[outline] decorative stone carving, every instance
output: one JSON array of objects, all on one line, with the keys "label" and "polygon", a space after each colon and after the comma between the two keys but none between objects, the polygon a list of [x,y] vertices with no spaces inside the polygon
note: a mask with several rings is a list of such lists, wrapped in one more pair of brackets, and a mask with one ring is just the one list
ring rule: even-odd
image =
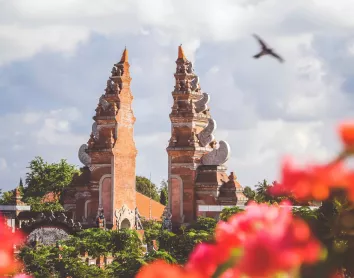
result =
[{"label": "decorative stone carving", "polygon": [[187,73],[192,74],[193,72],[194,71],[192,62],[188,61],[187,64]]},{"label": "decorative stone carving", "polygon": [[230,148],[228,143],[224,141],[220,140],[222,141],[219,141],[219,147],[204,155],[201,159],[202,164],[205,165],[222,165],[229,159],[230,153]]},{"label": "decorative stone carving", "polygon": [[192,146],[193,146],[197,145],[199,141],[196,135],[196,131],[194,129],[191,133],[191,136],[189,140],[187,141],[189,141],[189,145]]},{"label": "decorative stone carving", "polygon": [[208,124],[197,136],[199,140],[200,145],[203,147],[207,146],[207,145],[215,139],[214,135],[212,134],[216,128],[216,121],[210,118],[208,121]]},{"label": "decorative stone carving", "polygon": [[191,89],[192,91],[196,91],[198,89],[199,81],[199,77],[196,75],[191,81]]},{"label": "decorative stone carving", "polygon": [[167,207],[165,207],[162,217],[162,229],[165,230],[172,231],[172,220],[171,222],[172,215],[169,208]]},{"label": "decorative stone carving", "polygon": [[130,209],[124,204],[121,209],[116,209],[115,213],[116,219],[116,225],[118,230],[123,228],[127,228],[125,225],[129,226],[128,228],[133,228],[135,225],[135,211],[130,210]]},{"label": "decorative stone carving", "polygon": [[81,199],[89,198],[91,197],[91,193],[87,191],[83,191],[85,192],[78,192],[75,194],[75,198],[76,200]]},{"label": "decorative stone carving", "polygon": [[117,67],[115,66],[114,65],[111,71],[112,75],[113,76],[117,76]]},{"label": "decorative stone carving", "polygon": [[99,138],[99,134],[97,122],[94,122],[92,125],[92,133],[94,137],[95,140],[98,140]]},{"label": "decorative stone carving", "polygon": [[179,84],[180,84],[179,88],[180,86],[180,91],[184,91],[186,88],[186,84],[185,80],[181,80]]},{"label": "decorative stone carving", "polygon": [[31,244],[36,243],[40,243],[44,245],[53,245],[57,243],[57,242],[61,240],[65,240],[69,238],[69,234],[65,231],[62,229],[54,227],[42,227],[32,231],[28,236],[27,238],[27,242]]},{"label": "decorative stone carving", "polygon": [[103,109],[101,104],[100,102],[95,110],[96,112],[96,116],[100,116]]},{"label": "decorative stone carving", "polygon": [[201,98],[197,101],[195,103],[196,109],[194,110],[198,113],[205,111],[208,107],[207,106],[208,102],[209,104],[210,98],[209,94],[204,92],[202,96],[202,98]]},{"label": "decorative stone carving", "polygon": [[179,74],[185,74],[186,73],[186,69],[184,64],[178,64],[177,67],[176,72]]},{"label": "decorative stone carving", "polygon": [[190,102],[189,103],[191,111],[194,113],[196,108],[195,104],[193,100],[194,99],[190,99]]},{"label": "decorative stone carving", "polygon": [[86,150],[88,149],[88,145],[87,144],[83,144],[79,149],[78,153],[78,157],[80,161],[80,162],[86,166],[90,165],[91,163],[91,157],[87,154]]},{"label": "decorative stone carving", "polygon": [[136,230],[143,230],[143,226],[140,219],[141,219],[141,217],[137,207],[135,209],[135,226]]},{"label": "decorative stone carving", "polygon": [[[105,90],[107,94],[115,94],[119,93],[120,89],[118,84],[116,84],[113,80],[109,79],[108,81],[107,79],[107,85]],[[119,68],[118,71],[119,73]]]},{"label": "decorative stone carving", "polygon": [[[99,100],[99,102],[101,105],[103,109],[103,110],[107,110],[107,109],[110,105],[110,103],[106,100],[104,99],[104,95],[102,95]],[[112,80],[113,84],[114,84],[114,83]]]}]

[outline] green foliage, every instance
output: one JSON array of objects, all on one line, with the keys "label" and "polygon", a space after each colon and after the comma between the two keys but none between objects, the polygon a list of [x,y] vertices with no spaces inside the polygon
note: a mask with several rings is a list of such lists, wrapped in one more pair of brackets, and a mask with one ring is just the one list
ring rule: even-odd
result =
[{"label": "green foliage", "polygon": [[249,199],[247,200],[254,200],[256,195],[256,192],[252,190],[249,186],[245,186],[243,191],[244,195]]},{"label": "green foliage", "polygon": [[220,220],[225,221],[227,221],[231,216],[240,212],[244,211],[244,210],[236,206],[228,208],[225,208],[223,209],[220,215]]},{"label": "green foliage", "polygon": [[152,241],[153,240],[157,240],[160,234],[161,230],[161,223],[156,221],[157,220],[150,220],[142,219],[142,224],[144,228],[144,239],[145,243],[149,243],[149,245]]},{"label": "green foliage", "polygon": [[158,191],[157,186],[148,179],[146,177],[140,176],[136,176],[136,190],[140,193],[148,197],[150,197],[154,200],[159,202],[160,198]]},{"label": "green foliage", "polygon": [[187,230],[204,231],[209,232],[207,233],[213,234],[214,231],[216,226],[217,222],[214,218],[204,217],[198,217],[196,222],[192,223],[188,226]]},{"label": "green foliage", "polygon": [[28,187],[25,191],[25,200],[30,197],[43,197],[46,193],[53,192],[57,198],[58,198],[63,189],[69,185],[71,181],[74,174],[79,172],[74,165],[68,164],[66,160],[62,159],[59,163],[48,163],[44,161],[41,157],[36,157],[29,163],[29,167],[27,167],[30,171],[26,175],[26,183]]},{"label": "green foliage", "polygon": [[159,250],[157,251],[153,251],[146,254],[144,258],[145,262],[149,263],[153,261],[158,259],[163,260],[171,264],[176,264],[177,262],[178,261],[174,258],[167,252],[163,250]]},{"label": "green foliage", "polygon": [[117,255],[117,256],[113,263],[107,267],[107,272],[108,270],[111,274],[110,278],[111,277],[128,278],[135,277],[135,276],[141,267],[146,264],[146,263],[142,257],[135,254],[130,254],[126,252],[122,252]]},{"label": "green foliage", "polygon": [[14,193],[14,192],[12,189],[11,191],[3,192],[0,198],[0,205],[4,205],[9,204],[13,201]]},{"label": "green foliage", "polygon": [[168,186],[167,182],[163,180],[161,183],[160,196],[160,203],[166,206],[168,203]]},{"label": "green foliage", "polygon": [[40,197],[29,197],[26,199],[26,203],[31,206],[31,211],[36,212],[47,212],[52,211],[57,212],[64,211],[64,209],[62,205],[57,201],[51,202],[42,202],[42,198]]}]

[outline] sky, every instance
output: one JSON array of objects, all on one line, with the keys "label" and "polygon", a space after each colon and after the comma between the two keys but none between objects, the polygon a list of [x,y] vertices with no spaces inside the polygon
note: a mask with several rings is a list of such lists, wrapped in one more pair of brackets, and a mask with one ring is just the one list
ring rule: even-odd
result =
[{"label": "sky", "polygon": [[[157,184],[167,177],[167,156],[166,149],[170,135],[170,114],[178,45],[182,44],[187,58],[193,62],[195,71],[199,76],[202,89],[210,94],[211,100],[209,104],[211,115],[217,121],[216,140],[226,140],[231,146],[231,157],[227,163],[228,171],[234,171],[242,186],[253,186],[263,179],[270,181],[279,179],[282,157],[290,156],[300,163],[325,161],[334,157],[341,147],[336,130],[339,122],[353,118],[354,106],[354,19],[352,15],[354,0],[301,0],[295,1],[273,0],[102,0],[98,2],[91,0],[0,0],[0,122],[2,126],[0,134],[0,188],[8,190],[16,187],[21,177],[25,179],[28,163],[37,155],[49,162],[57,162],[63,158],[81,167],[77,154],[80,145],[88,142],[98,99],[102,95],[113,64],[119,61],[124,47],[128,47],[134,99],[133,107],[136,118],[135,139],[138,152],[136,174],[150,177]],[[270,57],[264,57],[258,60],[252,58],[260,49],[252,33],[258,34],[286,60],[283,64]]]}]

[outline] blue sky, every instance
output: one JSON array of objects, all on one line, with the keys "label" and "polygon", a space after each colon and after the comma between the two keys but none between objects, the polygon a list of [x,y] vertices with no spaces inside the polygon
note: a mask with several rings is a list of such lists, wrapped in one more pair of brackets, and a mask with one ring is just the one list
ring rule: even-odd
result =
[{"label": "blue sky", "polygon": [[[167,178],[167,155],[165,149],[170,136],[169,114],[172,104],[173,76],[178,45],[182,43],[188,58],[193,61],[202,89],[211,94],[210,111],[218,126],[216,132],[217,140],[227,140],[231,147],[231,157],[227,164],[229,171],[234,171],[243,186],[251,186],[264,179],[277,180],[281,158],[285,155],[291,155],[300,161],[323,161],[332,157],[340,147],[335,131],[337,122],[353,117],[354,21],[350,12],[354,7],[354,2],[349,0],[303,0],[286,2],[279,0],[221,0],[217,1],[201,0],[149,0],[103,0],[99,2],[90,0],[32,1],[18,0],[0,1],[0,119],[2,126],[0,136],[0,188],[6,190],[16,187],[20,177],[25,178],[27,163],[37,155],[50,162],[65,158],[71,163],[81,166],[77,156],[78,148],[89,139],[95,109],[113,65],[120,57],[126,44],[129,52],[134,100],[133,108],[136,117],[135,138],[138,150],[137,174],[149,176],[150,171],[155,184]],[[258,33],[286,59],[283,65],[268,56],[256,61],[252,57],[260,49],[251,33]]]}]

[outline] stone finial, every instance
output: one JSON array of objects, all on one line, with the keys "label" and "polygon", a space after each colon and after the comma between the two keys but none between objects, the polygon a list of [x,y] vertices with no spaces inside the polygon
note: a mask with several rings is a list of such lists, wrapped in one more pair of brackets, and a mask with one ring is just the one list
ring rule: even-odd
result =
[{"label": "stone finial", "polygon": [[182,47],[182,43],[178,48],[178,59],[180,59],[187,60],[186,55],[185,57],[184,51]]},{"label": "stone finial", "polygon": [[129,62],[128,61],[128,51],[126,47],[125,48],[122,55],[120,62],[121,63]]}]

